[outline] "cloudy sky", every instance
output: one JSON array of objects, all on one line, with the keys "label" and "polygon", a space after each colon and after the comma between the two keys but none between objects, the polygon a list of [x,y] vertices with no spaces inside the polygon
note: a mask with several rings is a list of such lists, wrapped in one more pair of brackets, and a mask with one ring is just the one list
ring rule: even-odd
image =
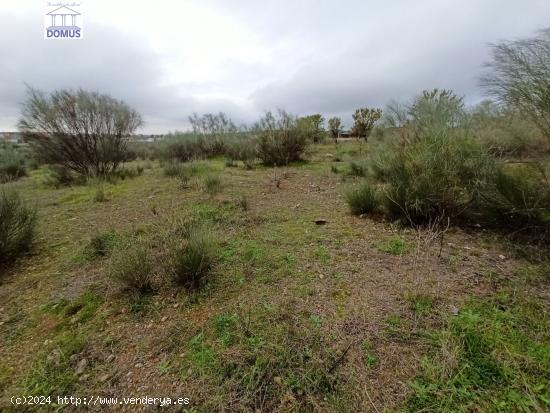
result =
[{"label": "cloudy sky", "polygon": [[48,10],[48,1],[26,0],[1,0],[0,6],[0,130],[14,130],[25,95],[25,84],[47,91],[59,88],[83,88],[108,93],[129,103],[143,114],[146,123],[142,133],[157,133],[186,128],[188,114],[225,111],[238,123],[251,122],[266,109],[282,108],[299,115],[318,113],[341,116],[349,125],[352,111],[359,106],[382,106],[390,99],[407,99],[424,89],[436,87],[453,89],[473,103],[482,98],[476,81],[488,56],[487,43],[531,35],[538,29],[550,26],[550,0],[341,0],[158,0],[154,1],[118,0],[68,0],[81,4],[84,33],[83,40],[44,40],[44,15]]}]

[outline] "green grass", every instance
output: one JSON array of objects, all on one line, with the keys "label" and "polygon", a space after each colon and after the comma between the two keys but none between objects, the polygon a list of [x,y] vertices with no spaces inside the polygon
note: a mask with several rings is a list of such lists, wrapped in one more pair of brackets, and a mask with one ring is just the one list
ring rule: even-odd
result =
[{"label": "green grass", "polygon": [[401,255],[409,251],[411,247],[408,243],[403,237],[399,236],[395,236],[384,242],[378,244],[377,247],[380,251],[393,255]]},{"label": "green grass", "polygon": [[423,359],[421,373],[411,384],[413,392],[406,405],[408,411],[454,411],[458,412],[477,411],[544,411],[550,409],[550,317],[545,309],[547,305],[542,297],[535,297],[525,293],[519,288],[524,281],[501,280],[505,285],[496,295],[482,299],[472,298],[457,316],[449,316],[444,327],[433,334],[433,351]]}]

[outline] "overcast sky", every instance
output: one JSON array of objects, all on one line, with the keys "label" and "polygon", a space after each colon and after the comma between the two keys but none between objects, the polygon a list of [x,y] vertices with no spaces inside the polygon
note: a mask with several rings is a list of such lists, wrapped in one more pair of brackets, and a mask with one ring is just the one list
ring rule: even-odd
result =
[{"label": "overcast sky", "polygon": [[0,130],[15,130],[21,103],[25,97],[25,83],[45,91],[61,88],[83,88],[107,93],[124,100],[142,113],[145,123],[143,133],[159,133],[188,127],[187,116],[193,112],[227,112],[237,123],[254,121],[265,109],[283,108],[298,115],[321,112],[326,116],[339,115],[349,125],[353,109],[362,106],[383,106],[390,99],[408,99],[427,88],[451,88],[473,103],[481,98],[477,80],[490,53],[486,43],[532,35],[538,29],[550,26],[550,0],[389,0],[384,2],[368,0],[176,0],[139,1],[133,0],[82,0],[80,10],[83,18],[84,40],[44,40],[44,18],[48,2],[33,0],[1,0],[0,8]]}]

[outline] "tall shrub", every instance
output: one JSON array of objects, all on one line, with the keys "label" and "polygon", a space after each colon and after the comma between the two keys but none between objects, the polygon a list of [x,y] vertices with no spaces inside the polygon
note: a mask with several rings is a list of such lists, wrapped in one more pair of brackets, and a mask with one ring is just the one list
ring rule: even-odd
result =
[{"label": "tall shrub", "polygon": [[291,162],[301,160],[304,152],[307,146],[307,135],[298,127],[296,119],[285,111],[279,110],[276,116],[269,111],[261,119],[257,127],[259,131],[258,156],[266,166],[277,166],[286,165]]},{"label": "tall shrub", "polygon": [[0,264],[9,263],[26,251],[29,247],[35,235],[36,215],[35,210],[25,204],[16,192],[10,190],[0,189]]},{"label": "tall shrub", "polygon": [[23,106],[22,117],[19,122],[19,128],[37,158],[47,163],[60,165],[80,175],[89,176],[107,175],[115,171],[126,156],[126,140],[142,123],[140,115],[126,104],[107,95],[83,90],[60,90],[47,95],[35,89],[29,89],[27,99]]}]

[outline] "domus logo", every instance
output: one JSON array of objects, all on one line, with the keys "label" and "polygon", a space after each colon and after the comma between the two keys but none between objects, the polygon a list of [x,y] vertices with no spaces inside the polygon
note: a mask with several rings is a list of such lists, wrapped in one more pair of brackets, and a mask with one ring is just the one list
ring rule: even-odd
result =
[{"label": "domus logo", "polygon": [[82,15],[80,11],[80,3],[48,3],[46,10],[44,21],[44,39],[83,39],[82,19]]}]

